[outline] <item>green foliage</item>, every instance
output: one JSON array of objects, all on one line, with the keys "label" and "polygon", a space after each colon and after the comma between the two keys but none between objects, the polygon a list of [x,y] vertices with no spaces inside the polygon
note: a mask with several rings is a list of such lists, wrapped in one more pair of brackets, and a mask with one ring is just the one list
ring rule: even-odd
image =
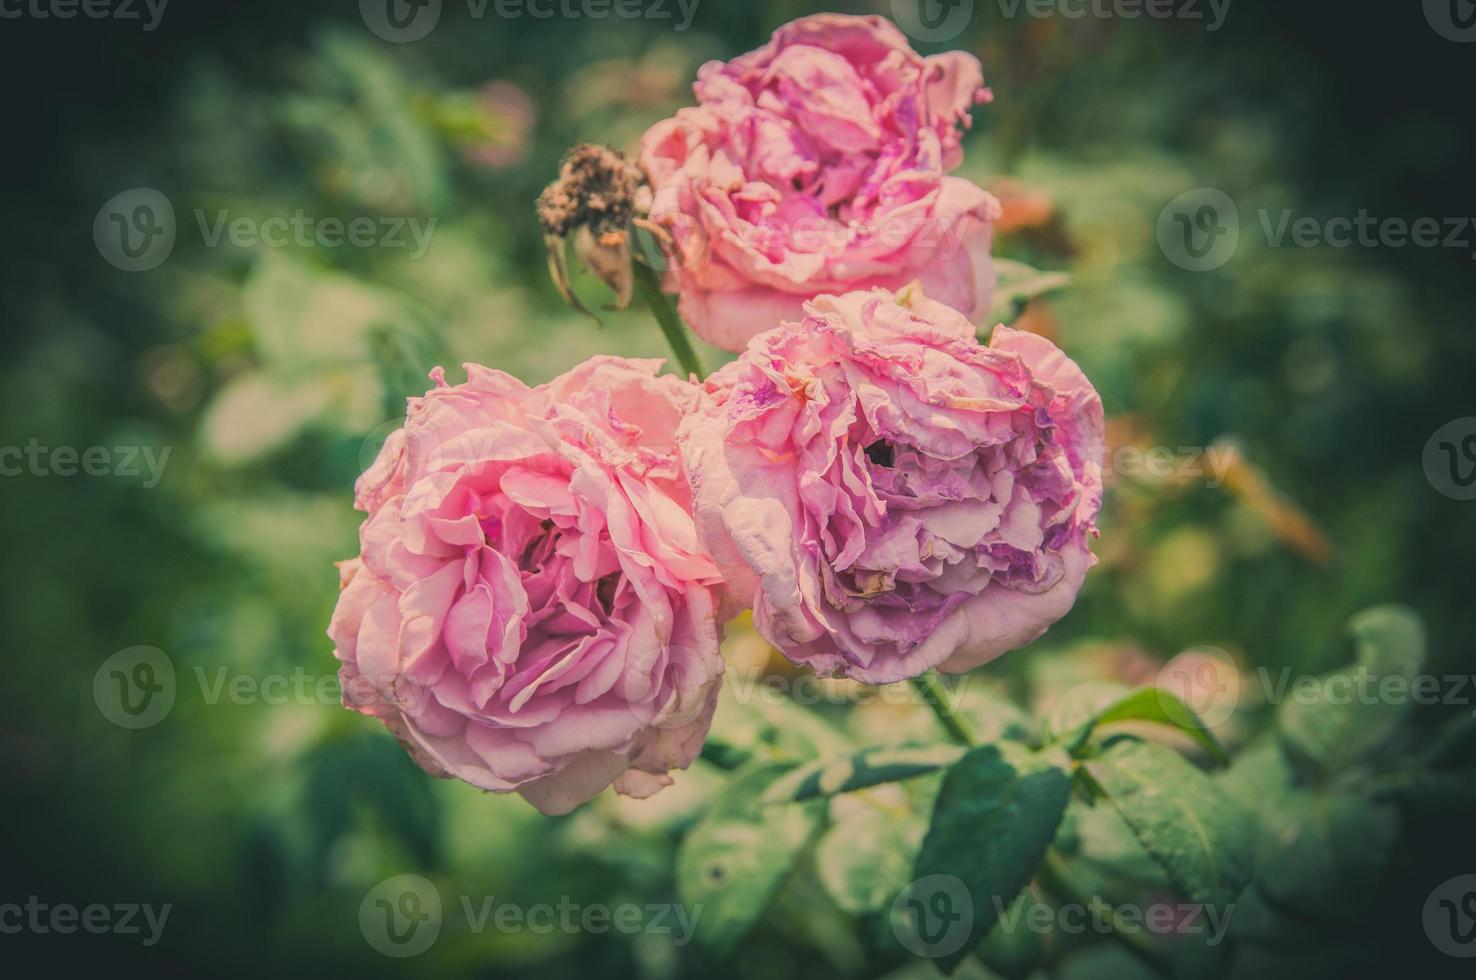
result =
[{"label": "green foliage", "polygon": [[[1099,563],[1074,610],[1040,641],[950,683],[957,713],[978,748],[937,747],[939,724],[924,706],[854,689],[818,705],[725,692],[704,757],[651,801],[603,798],[562,820],[544,820],[518,800],[427,777],[375,723],[323,699],[279,705],[203,701],[192,668],[330,679],[337,667],[323,631],[339,589],[332,564],[358,547],[349,488],[434,366],[479,361],[537,383],[599,351],[670,358],[648,314],[610,313],[601,332],[562,306],[548,281],[532,201],[576,138],[630,147],[650,123],[688,102],[694,66],[747,49],[802,6],[706,5],[695,29],[679,36],[611,19],[443,26],[422,42],[391,46],[366,35],[352,4],[303,16],[330,23],[225,50],[170,46],[142,114],[108,130],[62,115],[55,126],[76,141],[54,170],[77,182],[77,201],[15,201],[17,239],[43,262],[18,262],[17,339],[4,365],[6,444],[171,446],[164,481],[6,478],[0,532],[12,555],[0,604],[12,670],[4,731],[26,837],[14,850],[75,900],[167,898],[180,906],[169,953],[283,972],[400,975],[400,967],[366,946],[354,920],[364,892],[392,874],[424,873],[453,895],[598,905],[675,901],[704,906],[690,947],[656,935],[498,933],[453,927],[411,968],[436,976],[843,976],[937,972],[898,947],[889,906],[925,870],[966,878],[983,907],[961,975],[1084,977],[1360,975],[1393,923],[1417,920],[1391,879],[1432,874],[1417,858],[1428,821],[1467,822],[1476,805],[1476,722],[1378,693],[1381,680],[1469,670],[1471,505],[1439,498],[1419,476],[1418,456],[1434,420],[1469,414],[1470,343],[1456,286],[1421,254],[1265,247],[1251,209],[1329,200],[1294,164],[1325,137],[1304,57],[1255,57],[1273,73],[1245,85],[1244,59],[1211,57],[1184,32],[985,18],[950,45],[980,53],[1001,97],[977,111],[962,174],[990,185],[1002,174],[1049,199],[1042,224],[997,237],[998,288],[989,318],[1050,332],[1102,391],[1116,439],[1177,450],[1234,436],[1251,464],[1335,543],[1335,562],[1309,562],[1253,504],[1222,487],[1108,472]],[[1055,906],[1092,895],[1132,909],[1164,896],[1222,901],[1239,890],[1233,927],[1214,964],[1179,963],[1184,938],[1143,937],[1146,953],[1111,935],[988,929],[999,899]],[[239,216],[436,217],[434,238],[422,258],[387,249],[204,245],[193,212]],[[84,228],[100,202],[129,183],[157,185],[173,199],[181,237],[167,263],[143,275],[123,274],[99,261]],[[78,694],[110,652],[142,642],[168,651],[181,682],[171,717],[144,733],[111,729]],[[1193,275],[1168,263],[1153,236],[1166,199],[1192,186],[1221,186],[1242,204],[1242,248],[1224,270]],[[1245,668],[1236,715],[1209,727],[1152,681],[1169,656],[1206,642],[1225,646]],[[481,86],[492,77],[525,89],[538,117],[524,158],[490,171],[466,154],[491,127]],[[1294,692],[1300,676],[1323,670],[1347,620],[1355,658]],[[1211,774],[1175,758],[1169,747],[1231,761]],[[1351,181],[1389,154],[1337,163]],[[78,814],[107,814],[96,833],[78,833]]]},{"label": "green foliage", "polygon": [[1018,751],[1003,753],[998,745],[987,745],[971,750],[948,771],[934,807],[931,824],[914,864],[914,878],[921,879],[934,874],[951,875],[963,881],[972,903],[972,925],[969,938],[958,950],[938,959],[940,968],[950,974],[994,924],[1001,906],[1009,906],[1030,880],[1056,833],[1069,796],[1071,779],[1058,760]]},{"label": "green foliage", "polygon": [[1169,691],[1156,687],[1134,691],[1099,711],[1076,731],[1063,734],[1061,738],[1073,747],[1078,746],[1094,731],[1116,724],[1135,722],[1167,727],[1185,733],[1218,761],[1226,761],[1228,757],[1223,747],[1204,723],[1182,700]]},{"label": "green foliage", "polygon": [[699,824],[687,834],[678,853],[675,871],[679,893],[690,908],[703,907],[704,925],[699,939],[717,955],[730,955],[753,926],[803,848],[818,829],[824,810],[817,801],[782,807],[761,806],[762,794],[792,766],[781,762],[757,762],[738,771]]},{"label": "green foliage", "polygon": [[1232,904],[1252,877],[1253,825],[1248,814],[1201,772],[1168,749],[1146,742],[1123,740],[1110,745],[1082,766],[1097,789],[1114,805],[1145,849],[1157,860],[1172,881],[1193,901],[1221,909]]},{"label": "green foliage", "polygon": [[854,791],[879,784],[905,779],[931,772],[955,763],[964,751],[953,746],[905,746],[867,749],[843,759],[816,762],[802,767],[775,782],[765,794],[764,802],[769,803],[804,800]]},{"label": "green foliage", "polygon": [[913,861],[927,827],[925,817],[911,806],[909,799],[873,794],[863,794],[834,801],[831,805],[831,824],[815,847],[817,876],[838,908],[855,916],[877,912],[908,884]]},{"label": "green foliage", "polygon": [[[1286,748],[1296,760],[1323,773],[1335,773],[1384,746],[1400,726],[1414,703],[1408,687],[1424,662],[1424,632],[1418,620],[1407,610],[1395,606],[1364,611],[1348,627],[1357,647],[1357,665],[1321,676],[1315,686],[1302,693],[1293,690],[1278,712],[1278,728]],[[1390,685],[1391,680],[1399,685],[1396,693]]]}]

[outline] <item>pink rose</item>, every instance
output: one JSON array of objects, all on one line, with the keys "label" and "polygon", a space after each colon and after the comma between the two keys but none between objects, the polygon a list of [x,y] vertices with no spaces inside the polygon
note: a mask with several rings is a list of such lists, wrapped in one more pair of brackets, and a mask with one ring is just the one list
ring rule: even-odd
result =
[{"label": "pink rose", "polygon": [[820,14],[786,24],[763,48],[725,63],[704,64],[693,88],[700,104],[652,127],[642,141],[641,162],[655,191],[650,219],[670,235],[674,247],[667,289],[680,293],[680,311],[701,337],[734,352],[767,326],[803,317],[803,302],[818,294],[879,286],[894,289],[918,278],[932,297],[974,318],[987,314],[995,278],[989,252],[998,203],[990,194],[962,178],[944,176],[961,162],[961,128],[969,126],[972,105],[990,99],[977,59],[960,51],[921,58],[894,25],[881,18]]},{"label": "pink rose", "polygon": [[687,478],[673,448],[677,424],[706,398],[696,385],[656,373],[661,361],[597,357],[551,382],[532,389],[501,372],[467,364],[468,382],[450,387],[439,369],[431,375],[438,386],[410,403],[405,427],[393,434],[356,487],[357,506],[369,515],[360,529],[361,556],[342,564],[343,589],[329,631],[340,659],[346,706],[381,719],[427,770],[497,792],[518,791],[545,813],[564,813],[611,785],[626,795],[647,796],[670,782],[668,770],[689,766],[705,738],[723,673],[718,618],[722,579],[695,534]]},{"label": "pink rose", "polygon": [[1098,395],[1078,367],[1045,338],[999,326],[989,347],[981,346],[964,316],[910,287],[896,296],[881,290],[817,297],[802,323],[788,323],[756,337],[741,356],[708,379],[713,401],[684,423],[679,438],[693,484],[698,528],[739,601],[751,601],[757,630],[792,661],[873,684],[895,682],[934,668],[961,673],[1033,640],[1069,610],[1094,558],[1089,549],[1102,491],[1103,411]]}]

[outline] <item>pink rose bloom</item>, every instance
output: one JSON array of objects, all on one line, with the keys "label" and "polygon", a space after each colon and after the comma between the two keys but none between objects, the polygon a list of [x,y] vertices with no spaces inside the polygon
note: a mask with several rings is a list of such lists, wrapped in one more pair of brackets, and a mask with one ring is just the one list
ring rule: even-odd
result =
[{"label": "pink rose bloom", "polygon": [[961,127],[968,127],[972,105],[989,99],[978,60],[960,51],[921,58],[895,26],[880,17],[819,14],[788,23],[763,48],[725,63],[708,62],[693,87],[700,104],[652,127],[642,140],[641,161],[655,192],[650,218],[671,236],[674,251],[666,288],[680,294],[680,311],[701,337],[724,349],[739,351],[753,335],[778,322],[802,318],[804,302],[818,294],[879,286],[894,289],[918,278],[931,297],[977,319],[988,313],[994,281],[990,252],[992,225],[1000,210],[995,198],[966,179],[944,176],[961,162]]},{"label": "pink rose bloom", "polygon": [[739,601],[751,601],[757,630],[792,661],[873,684],[896,682],[933,668],[962,673],[1036,638],[1069,610],[1095,557],[1088,551],[1102,492],[1103,410],[1099,397],[1080,369],[1045,338],[999,326],[985,348],[964,316],[910,287],[896,296],[881,290],[820,297],[806,307],[807,317],[755,337],[744,354],[708,379],[713,401],[684,423],[679,438],[693,484],[698,527]]},{"label": "pink rose bloom", "polygon": [[392,435],[356,487],[356,505],[369,514],[360,529],[361,556],[341,564],[343,588],[329,631],[340,660],[346,706],[381,719],[426,770],[497,792],[517,791],[545,813],[564,813],[614,783],[618,792],[643,797],[670,783],[669,770],[689,766],[706,736],[723,672],[718,621],[721,575],[697,542],[686,476],[673,447],[678,422],[706,399],[699,387],[657,372],[661,361],[597,357],[549,383],[532,389],[501,372],[467,364],[468,382],[450,387],[437,368],[434,390],[410,401],[406,426]]}]

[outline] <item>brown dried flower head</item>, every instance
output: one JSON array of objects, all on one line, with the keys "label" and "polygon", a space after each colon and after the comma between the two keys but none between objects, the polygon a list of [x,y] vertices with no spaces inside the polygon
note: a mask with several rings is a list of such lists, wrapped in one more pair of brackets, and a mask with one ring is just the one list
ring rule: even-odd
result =
[{"label": "brown dried flower head", "polygon": [[536,206],[549,254],[550,274],[559,292],[574,308],[587,313],[572,292],[564,257],[566,240],[572,235],[578,259],[616,292],[615,309],[625,309],[632,298],[634,287],[629,238],[632,222],[649,211],[651,192],[643,172],[616,149],[588,143],[575,146],[561,163],[560,177],[542,192]]}]

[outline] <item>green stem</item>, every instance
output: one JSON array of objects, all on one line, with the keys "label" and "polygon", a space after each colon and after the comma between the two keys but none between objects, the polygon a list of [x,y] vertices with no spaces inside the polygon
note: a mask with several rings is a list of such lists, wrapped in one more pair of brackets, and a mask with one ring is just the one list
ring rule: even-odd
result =
[{"label": "green stem", "polygon": [[639,260],[632,262],[636,285],[642,297],[650,307],[683,372],[702,378],[704,374],[700,361],[690,342],[688,330],[668,297],[661,288],[659,278],[655,270]]},{"label": "green stem", "polygon": [[[1113,937],[1125,945],[1128,951],[1156,973],[1166,975],[1167,965],[1163,951],[1138,927],[1127,924],[1116,908],[1110,908],[1107,914]],[[1066,900],[1082,907],[1090,907],[1091,898],[1083,894],[1073,883],[1064,861],[1056,851],[1050,850],[1047,854],[1037,874],[1041,884]]]},{"label": "green stem", "polygon": [[927,703],[941,724],[953,741],[962,746],[971,746],[975,744],[974,739],[967,726],[954,710],[948,691],[944,686],[936,671],[930,670],[915,677],[911,681],[914,687]]}]

